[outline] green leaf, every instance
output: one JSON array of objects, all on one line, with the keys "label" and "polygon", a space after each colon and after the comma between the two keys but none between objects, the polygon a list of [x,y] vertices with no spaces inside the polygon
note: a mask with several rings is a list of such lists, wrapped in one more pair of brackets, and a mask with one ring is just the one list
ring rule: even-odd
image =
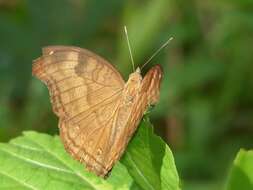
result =
[{"label": "green leaf", "polygon": [[179,189],[179,180],[172,154],[167,145],[160,138],[153,134],[153,130],[151,124],[146,120],[141,123],[140,127],[132,141],[131,141],[123,159],[115,165],[109,177],[105,180],[92,173],[86,171],[85,167],[66,153],[62,144],[58,136],[52,137],[52,136],[35,132],[24,132],[23,136],[15,138],[8,143],[0,143],[0,189],[31,190],[49,190],[66,189],[77,190],[84,189],[107,190],[118,189],[122,190],[155,189]]},{"label": "green leaf", "polygon": [[135,136],[131,141],[128,146],[128,148],[121,162],[125,165],[128,170],[130,174],[136,182],[142,189],[149,190],[165,189],[170,190],[175,190],[180,189],[179,184],[179,179],[174,161],[173,155],[169,148],[164,141],[153,133],[153,127],[147,119],[144,119],[141,124]]},{"label": "green leaf", "polygon": [[47,135],[34,132],[25,132],[23,136],[11,140],[9,144],[0,143],[0,190],[4,189],[8,190],[12,189],[17,190],[52,190],[60,190],[69,189],[73,190],[88,189],[94,189],[99,190],[103,189],[107,190],[116,189],[129,189],[132,184],[132,180],[124,166],[119,163],[115,166],[111,175],[106,181],[85,170],[83,165],[71,158],[69,154],[66,153],[58,136],[54,137]]},{"label": "green leaf", "polygon": [[230,176],[229,177],[228,183],[227,186],[227,190],[239,190],[237,189],[244,190],[248,190],[253,189],[253,150],[248,151],[241,149],[237,155],[234,161]]}]

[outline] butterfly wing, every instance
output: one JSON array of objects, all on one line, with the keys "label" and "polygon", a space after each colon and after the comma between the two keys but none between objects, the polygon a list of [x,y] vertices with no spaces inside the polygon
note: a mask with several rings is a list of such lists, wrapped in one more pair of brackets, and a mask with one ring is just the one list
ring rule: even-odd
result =
[{"label": "butterfly wing", "polygon": [[133,106],[132,115],[133,116],[131,120],[129,120],[128,129],[128,133],[131,134],[135,131],[135,127],[131,128],[131,126],[137,126],[143,116],[145,112],[148,108],[149,106],[154,105],[159,101],[160,93],[160,86],[162,78],[163,73],[160,65],[155,65],[155,66],[151,68],[145,76],[142,81],[141,88],[140,90],[138,99]]},{"label": "butterfly wing", "polygon": [[160,65],[155,65],[155,66],[151,68],[145,76],[142,82],[141,91],[141,95],[143,95],[139,98],[144,99],[147,101],[148,106],[156,104],[159,100],[160,94],[160,86],[163,74],[162,69]]},{"label": "butterfly wing", "polygon": [[120,100],[121,94],[125,83],[121,76],[113,66],[102,58],[87,50],[75,47],[61,46],[51,46],[43,49],[43,55],[34,61],[33,68],[33,74],[45,83],[49,89],[50,97],[54,113],[59,117],[59,121],[60,135],[66,149],[75,158],[85,163],[88,169],[93,171],[98,175],[104,176],[110,168],[104,165],[103,161],[107,154],[108,141]]},{"label": "butterfly wing", "polygon": [[133,135],[137,128],[139,123],[148,107],[157,103],[159,99],[160,93],[160,87],[162,76],[162,70],[160,66],[156,65],[150,69],[143,79],[141,83],[140,90],[137,97],[130,107],[130,111],[128,111],[129,106],[127,105],[123,106],[118,109],[118,115],[115,121],[115,127],[117,131],[114,138],[114,142],[111,148],[110,153],[109,159],[107,162],[112,164],[121,157],[129,141]]}]

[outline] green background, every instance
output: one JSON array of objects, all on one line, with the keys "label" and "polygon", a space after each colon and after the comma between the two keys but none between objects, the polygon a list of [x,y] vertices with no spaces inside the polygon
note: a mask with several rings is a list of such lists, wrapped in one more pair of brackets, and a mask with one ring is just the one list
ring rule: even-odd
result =
[{"label": "green background", "polygon": [[33,130],[57,135],[57,118],[52,112],[46,87],[39,81],[31,76],[31,61],[40,56],[41,47],[49,45],[74,45],[86,48],[104,57],[117,67],[126,80],[132,68],[122,27],[127,24],[130,40],[132,45],[134,59],[137,65],[142,65],[157,48],[172,35],[174,39],[143,71],[143,75],[153,64],[161,64],[164,71],[164,78],[161,89],[161,102],[150,112],[151,120],[155,127],[156,133],[166,140],[173,151],[177,167],[184,189],[218,189],[222,188],[236,153],[240,147],[248,149],[253,147],[253,1],[249,0],[187,0],[135,0],[86,1],[78,0],[45,0],[41,1],[27,0],[1,0],[0,5],[0,141],[4,142],[19,135],[25,130]]}]

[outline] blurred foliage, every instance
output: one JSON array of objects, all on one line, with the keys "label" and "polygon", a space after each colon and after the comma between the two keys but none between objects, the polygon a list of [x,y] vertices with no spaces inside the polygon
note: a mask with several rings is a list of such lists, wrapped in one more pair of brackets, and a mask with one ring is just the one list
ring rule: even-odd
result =
[{"label": "blurred foliage", "polygon": [[219,189],[224,180],[233,158],[240,147],[249,148],[253,146],[253,47],[253,1],[249,0],[209,0],[205,1],[197,0],[148,0],[134,1],[112,0],[108,1],[56,0],[52,1],[12,0],[0,0],[0,132],[0,141],[6,141],[15,136],[20,135],[23,130],[34,130],[51,134],[57,134],[57,117],[52,113],[46,87],[39,81],[31,77],[31,62],[40,55],[41,47],[48,45],[62,44],[80,46],[96,52],[117,66],[126,79],[131,70],[131,66],[123,30],[123,25],[127,25],[130,39],[132,44],[135,62],[139,65],[143,64],[152,53],[171,35],[175,38],[166,49],[162,52],[144,69],[144,73],[153,64],[162,64],[164,71],[164,78],[161,91],[161,100],[151,114],[157,133],[167,140],[174,152],[179,174],[183,179],[183,186],[189,189]]}]

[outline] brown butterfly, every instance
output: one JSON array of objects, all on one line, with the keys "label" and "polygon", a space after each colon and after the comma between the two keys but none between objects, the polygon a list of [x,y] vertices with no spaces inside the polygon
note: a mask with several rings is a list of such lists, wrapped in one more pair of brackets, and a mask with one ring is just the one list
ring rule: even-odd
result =
[{"label": "brown butterfly", "polygon": [[99,176],[105,176],[111,169],[117,160],[119,160],[145,112],[150,105],[157,103],[159,96],[159,91],[162,74],[161,67],[157,65],[151,68],[143,79],[139,68],[129,76],[129,80],[125,83],[120,74],[111,64],[99,56],[87,50],[76,47],[66,46],[50,46],[43,49],[43,55],[34,61],[32,71],[33,75],[37,77],[45,83],[49,90],[54,113],[59,117],[59,121],[60,137],[64,144],[66,150],[76,159],[85,164],[88,169]]}]

